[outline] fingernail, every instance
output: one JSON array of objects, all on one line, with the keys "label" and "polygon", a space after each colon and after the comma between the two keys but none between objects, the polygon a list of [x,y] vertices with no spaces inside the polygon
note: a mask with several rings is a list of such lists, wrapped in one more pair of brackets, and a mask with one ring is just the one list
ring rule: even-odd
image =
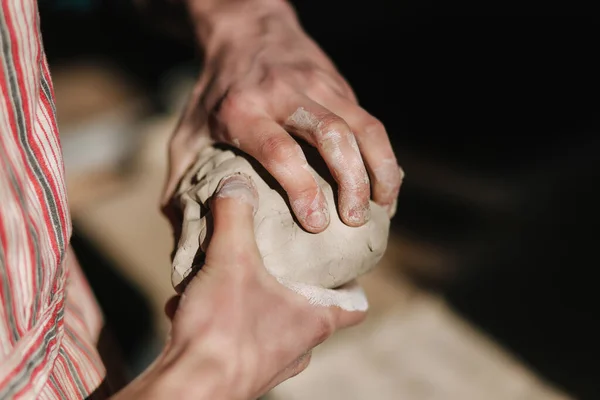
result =
[{"label": "fingernail", "polygon": [[251,205],[255,214],[258,207],[258,198],[257,191],[250,177],[242,173],[238,173],[222,179],[217,188],[215,195],[219,198],[231,198],[250,205]]},{"label": "fingernail", "polygon": [[326,210],[319,209],[317,210],[313,210],[308,212],[305,219],[305,223],[310,227],[318,230],[323,229],[327,226],[329,214]]},{"label": "fingernail", "polygon": [[292,207],[301,224],[310,231],[320,231],[327,227],[329,223],[329,211],[326,202],[323,202],[319,190],[312,200],[304,198],[297,199],[292,203]]},{"label": "fingernail", "polygon": [[367,222],[370,218],[370,205],[368,202],[366,205],[362,205],[356,206],[348,210],[347,215],[347,219],[351,224],[356,225],[362,225]]}]

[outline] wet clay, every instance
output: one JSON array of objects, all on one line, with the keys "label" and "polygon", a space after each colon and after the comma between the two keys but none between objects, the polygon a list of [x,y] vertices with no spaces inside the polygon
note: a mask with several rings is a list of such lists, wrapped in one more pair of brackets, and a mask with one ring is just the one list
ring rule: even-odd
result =
[{"label": "wet clay", "polygon": [[349,310],[365,310],[367,306],[366,298],[354,279],[373,268],[385,252],[389,230],[389,217],[383,208],[371,202],[371,217],[368,223],[360,227],[349,227],[342,222],[337,214],[331,176],[324,178],[309,166],[328,203],[330,212],[330,224],[326,230],[317,234],[306,232],[295,219],[283,191],[268,173],[248,156],[226,149],[207,147],[200,153],[196,163],[182,180],[176,196],[183,214],[182,231],[172,263],[172,285],[178,289],[192,272],[201,266],[204,253],[210,239],[211,228],[210,199],[223,179],[239,172],[250,177],[257,190],[259,196],[254,223],[256,239],[266,269],[282,284],[308,298],[311,303],[326,306],[336,305]]}]

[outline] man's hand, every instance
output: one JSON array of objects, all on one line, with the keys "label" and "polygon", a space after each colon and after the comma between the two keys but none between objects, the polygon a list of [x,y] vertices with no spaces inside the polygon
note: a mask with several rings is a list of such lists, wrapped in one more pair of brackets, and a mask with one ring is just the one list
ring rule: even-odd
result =
[{"label": "man's hand", "polygon": [[289,5],[282,0],[187,0],[192,19],[197,25],[197,36],[205,51],[204,69],[170,146],[171,168],[165,200],[171,195],[183,172],[195,158],[197,149],[206,143],[206,138],[236,146],[256,159],[275,177],[287,193],[294,213],[306,230],[318,233],[328,226],[330,210],[322,193],[307,167],[307,162],[296,139],[300,138],[317,148],[339,186],[339,215],[348,226],[360,226],[369,219],[369,197],[393,214],[402,176],[385,130],[381,123],[358,105],[352,90],[320,48],[304,33]]},{"label": "man's hand", "polygon": [[233,175],[223,181],[213,199],[211,209],[214,220],[213,233],[207,250],[205,264],[190,282],[182,295],[169,303],[167,313],[173,316],[172,334],[163,354],[149,370],[120,393],[116,398],[153,398],[254,400],[278,384],[302,371],[309,363],[311,350],[338,329],[359,323],[364,317],[364,313],[345,311],[337,307],[324,307],[311,305],[308,300],[283,286],[265,270],[254,236],[254,212],[258,203],[254,187],[249,179],[242,175]]}]

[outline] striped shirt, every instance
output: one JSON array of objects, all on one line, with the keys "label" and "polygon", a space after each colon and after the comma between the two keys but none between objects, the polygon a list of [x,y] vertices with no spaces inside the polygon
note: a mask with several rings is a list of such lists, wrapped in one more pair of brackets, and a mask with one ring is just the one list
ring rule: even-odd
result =
[{"label": "striped shirt", "polygon": [[71,224],[65,188],[64,173],[53,98],[53,88],[42,44],[36,0],[0,0],[0,399],[77,399],[87,397],[99,387],[106,375],[96,347],[103,317],[69,246]]}]

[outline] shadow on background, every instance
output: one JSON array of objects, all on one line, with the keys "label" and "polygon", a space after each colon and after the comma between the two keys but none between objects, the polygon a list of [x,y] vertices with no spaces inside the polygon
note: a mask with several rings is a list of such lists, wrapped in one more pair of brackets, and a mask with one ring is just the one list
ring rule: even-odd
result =
[{"label": "shadow on background", "polygon": [[[595,323],[600,317],[595,279],[599,217],[600,159],[597,42],[600,32],[594,21],[548,21],[513,18],[433,18],[429,2],[404,3],[372,1],[368,5],[347,3],[341,17],[339,2],[305,1],[295,3],[306,29],[327,50],[354,88],[364,108],[383,121],[407,175],[393,230],[427,243],[449,257],[446,269],[439,275],[410,271],[422,283],[445,293],[454,308],[489,333],[544,376],[581,399],[600,399],[599,328]],[[114,60],[154,97],[163,74],[181,63],[193,63],[195,59],[192,49],[147,28],[128,10],[104,5],[91,14],[41,13],[49,62],[57,64],[82,56],[103,56]],[[142,318],[147,307],[138,295],[99,265],[104,263],[82,238],[74,237],[75,248],[123,347],[127,349],[150,323]]]},{"label": "shadow on background", "polygon": [[[102,308],[106,326],[100,346],[101,354],[108,370],[118,376],[114,380],[128,379],[140,372],[139,365],[142,355],[147,349],[148,344],[152,342],[154,331],[153,322],[151,318],[152,312],[148,303],[141,293],[116,270],[114,263],[103,255],[89,239],[79,233],[75,225],[71,243],[74,251],[96,297]],[[126,365],[120,366],[120,360]],[[121,386],[118,382],[115,386]]]}]

